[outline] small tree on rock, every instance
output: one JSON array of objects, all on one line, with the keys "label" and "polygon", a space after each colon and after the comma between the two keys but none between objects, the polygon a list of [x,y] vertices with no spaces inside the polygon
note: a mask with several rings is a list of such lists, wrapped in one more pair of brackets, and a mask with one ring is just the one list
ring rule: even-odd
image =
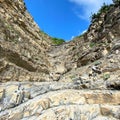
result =
[{"label": "small tree on rock", "polygon": [[120,5],[120,0],[112,0],[114,4],[119,5]]}]

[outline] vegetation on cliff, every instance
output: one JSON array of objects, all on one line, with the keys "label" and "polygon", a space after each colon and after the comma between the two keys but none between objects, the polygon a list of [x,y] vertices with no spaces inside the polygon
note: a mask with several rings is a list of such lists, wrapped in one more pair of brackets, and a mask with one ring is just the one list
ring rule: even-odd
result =
[{"label": "vegetation on cliff", "polygon": [[103,5],[99,10],[97,13],[92,14],[91,19],[91,21],[93,21],[100,17],[100,16],[102,13],[106,13],[110,8],[112,5],[113,4],[109,5],[108,5],[104,3],[103,3]]},{"label": "vegetation on cliff", "polygon": [[58,45],[59,45],[65,42],[65,40],[58,38],[54,37],[53,39],[52,37],[53,44]]}]

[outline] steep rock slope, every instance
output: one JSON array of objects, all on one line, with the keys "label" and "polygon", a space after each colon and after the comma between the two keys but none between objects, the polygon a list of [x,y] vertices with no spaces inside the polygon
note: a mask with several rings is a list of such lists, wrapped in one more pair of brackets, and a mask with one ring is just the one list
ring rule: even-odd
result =
[{"label": "steep rock slope", "polygon": [[[0,0],[0,10],[1,16],[0,23],[1,27],[0,32],[0,74],[1,78],[0,89],[0,120],[119,120],[120,118],[120,49],[120,4],[116,4],[111,6],[107,12],[101,14],[99,18],[95,19],[91,25],[86,33],[82,36],[77,37],[72,41],[63,44],[58,46],[51,46],[51,38],[48,36],[40,32],[39,29],[25,9],[24,3],[20,0],[12,1],[14,0]],[[18,21],[14,21],[15,18]]]},{"label": "steep rock slope", "polygon": [[40,31],[37,25],[27,11],[25,6],[22,0],[15,0],[17,1],[11,0],[0,0],[0,50],[0,80],[3,81],[18,81],[31,80],[35,81],[39,80],[44,80],[45,75],[45,79],[49,73],[49,63],[47,59],[46,51],[49,47],[51,43],[50,37]]},{"label": "steep rock slope", "polygon": [[[120,45],[119,47],[120,41],[120,32],[119,34],[120,26],[120,9],[119,4],[114,4],[116,5],[111,5],[107,11],[101,13],[100,16],[95,19],[92,22],[87,32],[82,35],[75,38],[74,40],[57,47],[54,48],[48,53],[51,61],[52,64],[53,62],[54,69],[56,73],[60,73],[63,75],[61,76],[63,79],[63,76],[67,77],[69,79],[68,75],[70,72],[70,76],[74,76],[75,73],[81,76],[85,70],[88,75],[90,71],[91,73],[92,65],[93,67],[96,63],[101,69],[101,72],[110,72],[114,74],[119,77],[119,76],[120,75],[115,73],[117,72],[119,73],[120,67],[119,54]],[[66,77],[64,80],[66,81]],[[118,78],[113,78],[116,79]]]}]

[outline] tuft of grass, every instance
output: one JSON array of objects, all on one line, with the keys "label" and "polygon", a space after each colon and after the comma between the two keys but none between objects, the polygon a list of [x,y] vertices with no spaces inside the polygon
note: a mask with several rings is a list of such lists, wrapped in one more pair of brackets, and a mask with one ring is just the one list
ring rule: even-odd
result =
[{"label": "tuft of grass", "polygon": [[53,39],[52,37],[53,44],[58,45],[60,45],[64,43],[65,41],[65,40],[58,38],[54,37]]},{"label": "tuft of grass", "polygon": [[92,48],[97,44],[93,42],[92,42],[89,44],[90,48]]},{"label": "tuft of grass", "polygon": [[78,36],[76,37],[79,38],[83,37],[84,34],[82,34]]},{"label": "tuft of grass", "polygon": [[108,73],[106,73],[103,75],[103,79],[106,80],[110,78],[110,74]]}]

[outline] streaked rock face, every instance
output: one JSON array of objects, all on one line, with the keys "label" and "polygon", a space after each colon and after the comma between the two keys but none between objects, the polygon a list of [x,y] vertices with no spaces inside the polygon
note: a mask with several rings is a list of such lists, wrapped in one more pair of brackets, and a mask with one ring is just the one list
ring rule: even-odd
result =
[{"label": "streaked rock face", "polygon": [[52,46],[51,37],[40,31],[37,25],[33,19],[27,11],[23,1],[21,0],[0,0],[0,120],[119,120],[120,118],[120,23],[120,9],[119,5],[113,5],[106,14],[104,12],[97,21],[93,21],[88,30],[82,37],[77,37],[72,41],[63,44],[58,46]]},{"label": "streaked rock face", "polygon": [[0,1],[0,47],[0,79],[3,81],[9,81],[13,80],[20,81],[29,80],[33,80],[37,81],[44,80],[44,76],[48,77],[49,71],[49,64],[46,53],[45,52],[49,47],[51,41],[48,36],[43,34],[39,29],[37,25],[27,11],[25,6],[22,0],[15,0],[17,1],[11,0],[3,0],[5,1]]}]

